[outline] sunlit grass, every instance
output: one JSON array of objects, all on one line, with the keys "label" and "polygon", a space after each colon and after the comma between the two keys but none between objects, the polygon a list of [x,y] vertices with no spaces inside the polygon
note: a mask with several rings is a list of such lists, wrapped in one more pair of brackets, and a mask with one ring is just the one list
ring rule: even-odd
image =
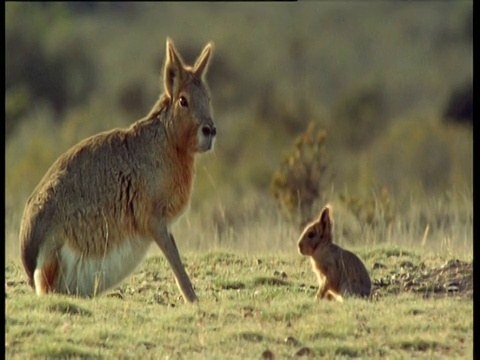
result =
[{"label": "sunlit grass", "polygon": [[[393,283],[373,300],[349,299],[343,304],[314,300],[317,284],[308,259],[297,253],[296,243],[299,230],[287,222],[271,203],[258,203],[252,197],[238,204],[241,216],[223,223],[213,222],[215,212],[196,209],[185,215],[173,229],[184,262],[200,300],[199,305],[188,305],[183,302],[168,264],[160,251],[152,246],[152,253],[133,275],[107,294],[90,299],[56,295],[39,298],[26,284],[24,271],[19,264],[16,240],[18,215],[14,212],[7,216],[6,295],[6,353],[8,358],[43,357],[121,357],[224,358],[258,358],[268,349],[279,358],[290,357],[301,352],[326,357],[340,356],[351,357],[452,357],[471,358],[473,345],[473,308],[472,295],[450,295],[432,292],[459,281],[468,281],[473,285],[473,279],[450,280],[437,277],[427,279],[423,290],[408,293],[401,283]],[[374,282],[410,274],[421,278],[423,272],[441,268],[454,259],[471,262],[473,258],[472,215],[472,196],[459,192],[414,203],[397,216],[388,242],[383,239],[384,226],[360,228],[361,237],[355,241],[339,236],[337,241],[360,256],[365,263]],[[342,218],[345,210],[340,208],[334,214],[336,230],[340,235],[346,223]],[[430,224],[432,233],[425,235],[424,224]]]},{"label": "sunlit grass", "polygon": [[[471,298],[444,295],[430,298],[408,292],[392,293],[375,300],[349,299],[343,304],[315,300],[316,285],[307,260],[295,255],[259,256],[214,251],[201,254],[188,252],[184,259],[200,300],[197,305],[185,304],[181,298],[166,260],[162,257],[150,257],[134,275],[108,294],[92,299],[85,299],[55,295],[40,298],[21,280],[23,275],[17,265],[9,264],[6,269],[6,356],[10,358],[69,356],[78,357],[125,357],[222,358],[226,356],[236,359],[259,358],[267,348],[279,358],[290,357],[302,350],[316,356],[379,357],[471,357],[473,349],[473,303]],[[388,258],[389,248],[363,253],[368,269],[381,258],[389,269],[398,268],[401,262],[407,260],[415,262],[422,257],[419,253],[405,251],[402,257],[398,251],[389,252],[395,256]],[[434,257],[429,264],[442,264],[442,259]]]}]

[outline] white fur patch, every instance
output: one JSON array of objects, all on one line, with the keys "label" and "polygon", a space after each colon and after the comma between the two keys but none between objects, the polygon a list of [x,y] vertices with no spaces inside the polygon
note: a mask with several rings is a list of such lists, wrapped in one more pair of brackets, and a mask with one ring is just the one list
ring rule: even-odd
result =
[{"label": "white fur patch", "polygon": [[[36,284],[40,284],[41,282],[41,278],[43,275],[41,270],[40,269],[36,269],[34,273],[34,283]],[[40,286],[36,285],[35,288],[37,295],[40,296],[44,294],[44,289]]]},{"label": "white fur patch", "polygon": [[61,248],[60,253],[61,263],[57,289],[60,293],[71,293],[86,296],[90,296],[98,294],[116,285],[126,277],[131,274],[144,258],[150,246],[148,241],[144,239],[127,239],[110,251],[101,258],[87,258],[80,253],[72,249],[66,244]]}]

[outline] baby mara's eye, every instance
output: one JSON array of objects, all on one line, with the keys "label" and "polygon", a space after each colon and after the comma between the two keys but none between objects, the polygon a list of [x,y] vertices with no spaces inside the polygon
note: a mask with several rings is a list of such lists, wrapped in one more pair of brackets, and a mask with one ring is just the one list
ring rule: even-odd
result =
[{"label": "baby mara's eye", "polygon": [[311,238],[315,237],[315,233],[314,231],[310,231],[307,233],[307,237],[310,239],[313,239]]},{"label": "baby mara's eye", "polygon": [[181,96],[179,99],[179,103],[181,107],[188,108],[188,102],[184,96]]}]

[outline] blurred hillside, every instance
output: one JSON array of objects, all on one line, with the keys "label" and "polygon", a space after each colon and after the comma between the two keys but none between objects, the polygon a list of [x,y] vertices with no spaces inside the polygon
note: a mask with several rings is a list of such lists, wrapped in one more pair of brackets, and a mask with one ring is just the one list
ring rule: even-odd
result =
[{"label": "blurred hillside", "polygon": [[454,189],[473,188],[473,142],[471,121],[452,122],[451,97],[473,81],[473,1],[417,2],[376,2],[222,3],[102,3],[88,2],[56,3],[6,3],[6,178],[7,210],[21,211],[28,196],[51,164],[60,154],[83,138],[114,127],[125,127],[147,114],[160,92],[160,74],[164,58],[166,35],[171,36],[186,62],[193,62],[207,41],[215,42],[215,52],[207,78],[212,94],[216,125],[219,133],[215,151],[199,157],[196,185],[192,208],[221,199],[228,206],[241,196],[253,195],[261,200],[273,198],[271,188],[273,174],[293,145],[293,141],[313,122],[326,131],[326,158],[329,177],[321,182],[327,193],[367,194],[385,188],[398,203],[410,200],[412,192],[435,194]]}]

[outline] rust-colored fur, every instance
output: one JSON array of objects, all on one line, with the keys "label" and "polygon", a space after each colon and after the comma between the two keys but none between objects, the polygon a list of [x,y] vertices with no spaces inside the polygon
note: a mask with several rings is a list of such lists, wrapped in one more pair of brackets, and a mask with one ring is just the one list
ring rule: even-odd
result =
[{"label": "rust-colored fur", "polygon": [[209,93],[203,80],[213,47],[212,43],[207,45],[193,67],[185,66],[171,40],[167,39],[164,72],[164,92],[147,116],[125,129],[114,129],[85,139],[62,155],[50,168],[27,201],[20,230],[21,256],[30,283],[39,295],[50,291],[90,296],[101,292],[113,286],[131,273],[143,258],[153,240],[161,249],[171,266],[184,298],[192,303],[197,298],[180,258],[170,227],[186,209],[191,195],[194,176],[194,157],[196,153],[208,151],[213,148],[216,132],[212,117]]},{"label": "rust-colored fur", "polygon": [[333,222],[330,216],[330,209],[327,205],[322,211],[318,219],[306,227],[299,240],[298,245],[300,254],[304,255],[311,256],[312,266],[317,278],[319,285],[319,289],[317,293],[317,298],[326,298],[330,300],[335,300],[343,302],[343,297],[347,295],[353,295],[365,297],[370,295],[371,287],[371,281],[367,270],[361,260],[355,254],[332,243],[332,238]]}]

